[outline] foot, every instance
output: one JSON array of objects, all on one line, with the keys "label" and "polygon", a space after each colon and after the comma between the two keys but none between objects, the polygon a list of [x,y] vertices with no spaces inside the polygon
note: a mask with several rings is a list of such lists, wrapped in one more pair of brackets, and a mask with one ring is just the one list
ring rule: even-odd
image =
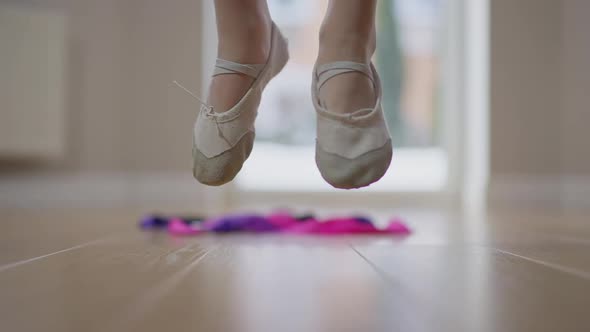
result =
[{"label": "foot", "polygon": [[[219,35],[218,58],[242,64],[262,64],[266,63],[269,55],[271,44],[271,40],[272,21],[258,20],[257,21],[245,24],[242,32],[238,35],[234,34]],[[232,108],[244,95],[252,85],[254,78],[245,75],[231,73],[233,74],[219,75],[212,78],[209,90],[208,104],[212,106],[214,111],[218,113],[224,112]]]},{"label": "foot", "polygon": [[392,155],[392,146],[390,136],[380,102],[381,93],[378,75],[370,59],[374,49],[365,39],[356,38],[348,36],[343,38],[336,38],[329,36],[321,41],[320,54],[313,74],[312,93],[312,100],[317,113],[316,163],[323,178],[335,188],[350,189],[365,187],[378,180],[383,176],[389,167]]},{"label": "foot", "polygon": [[238,173],[251,152],[255,135],[254,123],[263,90],[270,80],[281,71],[288,59],[287,42],[273,23],[270,29],[269,45],[265,55],[263,44],[250,41],[252,44],[244,49],[235,48],[233,52],[226,52],[224,46],[220,47],[220,59],[217,60],[209,100],[210,107],[203,106],[199,112],[193,132],[193,173],[195,178],[203,184],[216,186],[224,184],[232,180]]},{"label": "foot", "polygon": [[[320,104],[331,111],[337,113],[350,113],[361,109],[374,107],[375,103],[376,95],[372,81],[367,76],[357,72],[352,72],[339,75],[326,82],[321,88],[319,92]],[[371,38],[367,38],[360,35],[356,36],[350,33],[343,35],[336,33],[322,32],[320,38],[320,46],[317,64],[318,65],[340,61],[350,61],[369,64],[374,51],[374,43]]]}]

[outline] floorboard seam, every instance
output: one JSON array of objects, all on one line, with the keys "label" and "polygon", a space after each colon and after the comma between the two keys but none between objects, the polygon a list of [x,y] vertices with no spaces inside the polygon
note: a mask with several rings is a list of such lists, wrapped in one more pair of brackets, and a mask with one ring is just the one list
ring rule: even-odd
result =
[{"label": "floorboard seam", "polygon": [[577,269],[571,268],[557,264],[551,263],[536,259],[520,255],[510,252],[496,248],[492,248],[496,251],[503,254],[519,258],[554,270],[568,274],[576,276],[583,279],[590,280],[590,273],[583,271]]},{"label": "floorboard seam", "polygon": [[[130,306],[131,310],[128,310],[125,314],[120,316],[126,318],[126,322],[120,322],[112,325],[118,325],[116,329],[109,328],[104,331],[124,330],[128,330],[129,325],[133,324],[139,320],[141,316],[149,312],[157,303],[160,298],[161,298],[186,277],[193,269],[197,265],[212,252],[220,248],[217,246],[206,250],[199,256],[181,270],[176,272],[147,291],[144,296],[141,296],[134,304]],[[191,244],[190,247],[195,244]]]},{"label": "floorboard seam", "polygon": [[0,272],[2,272],[30,263],[47,258],[53,256],[83,248],[91,246],[107,241],[111,236],[107,236],[107,237],[84,243],[68,248],[64,249],[51,253],[31,258],[11,263],[5,264],[7,265],[0,266]]}]

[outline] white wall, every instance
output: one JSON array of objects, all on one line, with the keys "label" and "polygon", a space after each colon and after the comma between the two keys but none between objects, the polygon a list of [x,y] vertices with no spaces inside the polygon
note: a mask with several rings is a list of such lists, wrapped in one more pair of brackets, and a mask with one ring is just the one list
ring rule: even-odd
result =
[{"label": "white wall", "polygon": [[590,1],[584,0],[567,0],[563,2],[562,19],[562,43],[563,47],[562,56],[562,110],[561,127],[562,137],[561,144],[562,171],[569,175],[590,177],[590,35]]},{"label": "white wall", "polygon": [[88,172],[126,172],[135,171],[158,172],[190,172],[192,125],[198,108],[192,100],[170,88],[170,81],[177,79],[196,91],[200,91],[201,37],[201,1],[187,0],[22,0],[0,0],[0,3],[54,9],[66,13],[68,31],[66,57],[67,86],[66,115],[68,126],[66,134],[67,144],[64,158],[58,162],[25,165],[0,162],[0,173],[10,174],[15,172],[29,174]]},{"label": "white wall", "polygon": [[563,205],[590,206],[590,130],[586,129],[590,121],[590,108],[586,99],[590,91],[590,23],[590,1],[582,0],[555,1],[551,0],[491,0],[491,102],[490,106],[491,136],[491,157],[490,194],[492,199],[519,204],[521,200],[528,200],[538,205],[557,202]]}]

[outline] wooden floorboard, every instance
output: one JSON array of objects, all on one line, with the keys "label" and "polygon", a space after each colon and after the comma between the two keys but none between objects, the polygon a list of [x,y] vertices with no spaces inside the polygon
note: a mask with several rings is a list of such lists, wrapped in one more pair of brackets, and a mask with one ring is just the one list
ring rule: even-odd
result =
[{"label": "wooden floorboard", "polygon": [[239,235],[175,238],[163,233],[142,232],[134,227],[139,213],[131,211],[71,211],[58,212],[14,211],[4,214],[4,232],[0,233],[0,322],[3,331],[251,331],[516,331],[590,331],[590,233],[585,216],[539,213],[488,214],[476,217],[453,213],[416,213],[407,219],[415,233],[408,237],[293,237],[277,235]]}]

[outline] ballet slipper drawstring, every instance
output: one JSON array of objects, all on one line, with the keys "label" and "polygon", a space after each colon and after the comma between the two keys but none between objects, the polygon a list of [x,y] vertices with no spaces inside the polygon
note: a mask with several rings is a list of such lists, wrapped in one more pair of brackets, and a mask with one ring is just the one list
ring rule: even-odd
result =
[{"label": "ballet slipper drawstring", "polygon": [[218,135],[230,146],[233,145],[229,141],[223,134],[220,127],[218,120],[220,114],[214,113],[213,106],[209,105],[200,98],[195,94],[176,81],[171,82],[176,86],[180,88],[198,101],[201,105],[201,111],[205,110],[204,114],[208,118],[214,119],[216,126]]}]

